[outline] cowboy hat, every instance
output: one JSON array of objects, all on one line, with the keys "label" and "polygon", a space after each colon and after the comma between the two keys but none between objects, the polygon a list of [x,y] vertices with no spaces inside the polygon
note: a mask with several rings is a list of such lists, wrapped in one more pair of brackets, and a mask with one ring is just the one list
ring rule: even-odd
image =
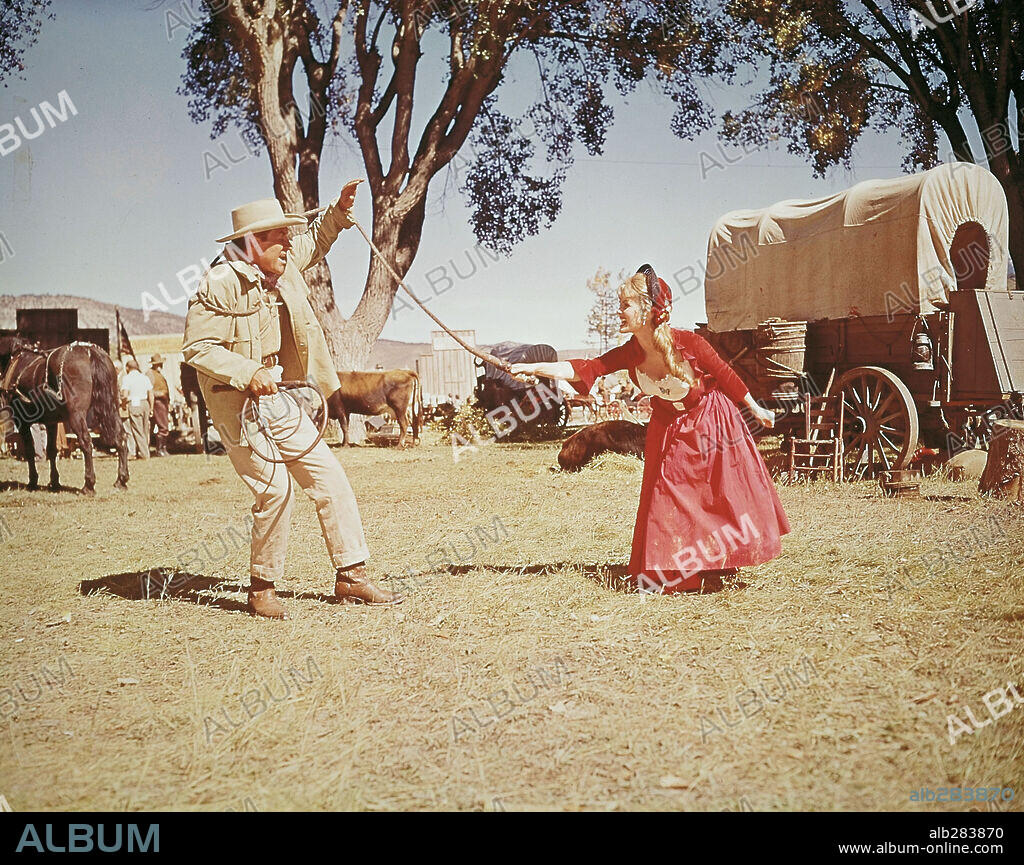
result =
[{"label": "cowboy hat", "polygon": [[225,243],[242,237],[251,232],[256,233],[289,226],[307,226],[306,218],[297,214],[286,214],[278,200],[270,198],[258,200],[241,206],[232,210],[233,233],[216,240],[217,243]]},{"label": "cowboy hat", "polygon": [[164,364],[164,359],[160,353],[155,353],[150,359],[150,365]]}]

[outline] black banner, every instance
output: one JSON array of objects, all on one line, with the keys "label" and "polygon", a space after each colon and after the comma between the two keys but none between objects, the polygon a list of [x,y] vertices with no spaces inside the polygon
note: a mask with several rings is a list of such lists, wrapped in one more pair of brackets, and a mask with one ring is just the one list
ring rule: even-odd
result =
[{"label": "black banner", "polygon": [[[962,813],[779,813],[663,812],[623,816],[622,832],[609,838],[609,833],[534,836],[533,844],[570,847],[575,859],[592,843],[596,854],[608,856],[611,846],[620,846],[625,853],[649,855],[649,838],[630,833],[632,820],[643,820],[643,829],[678,830],[686,851],[676,855],[735,859],[737,854],[782,858],[796,855],[798,861],[838,860],[885,854],[925,856],[948,855],[987,861],[995,857],[1020,859],[1024,849],[1020,842],[1024,826],[1016,813],[982,811]],[[7,813],[0,820],[0,854],[77,852],[187,855],[201,851],[204,856],[254,854],[262,858],[310,846],[324,850],[339,841],[338,856],[347,851],[338,831],[351,836],[358,818],[362,829],[381,830],[381,816],[364,814],[252,813],[237,812],[229,816],[224,813],[116,814],[103,813],[63,814]],[[453,820],[453,840],[462,848],[475,832],[485,832],[493,842],[495,824],[451,815],[429,814],[431,820]],[[387,833],[387,856],[394,856],[396,834]],[[533,813],[529,819],[546,821],[552,817]],[[416,835],[417,849],[427,839]]]}]

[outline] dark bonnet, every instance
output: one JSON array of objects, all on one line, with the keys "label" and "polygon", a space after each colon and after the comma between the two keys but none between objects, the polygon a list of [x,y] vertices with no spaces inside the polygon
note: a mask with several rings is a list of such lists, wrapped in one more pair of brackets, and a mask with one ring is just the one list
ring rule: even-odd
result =
[{"label": "dark bonnet", "polygon": [[656,326],[668,320],[671,313],[671,292],[668,285],[658,277],[650,264],[645,263],[637,270],[637,274],[642,274],[645,278],[648,293],[651,299],[654,316],[654,322]]}]

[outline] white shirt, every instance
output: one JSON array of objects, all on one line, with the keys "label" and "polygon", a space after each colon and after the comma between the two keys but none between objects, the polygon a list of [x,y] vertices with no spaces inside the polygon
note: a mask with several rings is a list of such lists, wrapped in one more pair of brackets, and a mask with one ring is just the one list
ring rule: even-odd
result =
[{"label": "white shirt", "polygon": [[122,384],[122,389],[125,393],[131,406],[136,407],[144,403],[148,405],[148,394],[152,389],[152,384],[147,376],[138,370],[132,370],[123,377]]}]

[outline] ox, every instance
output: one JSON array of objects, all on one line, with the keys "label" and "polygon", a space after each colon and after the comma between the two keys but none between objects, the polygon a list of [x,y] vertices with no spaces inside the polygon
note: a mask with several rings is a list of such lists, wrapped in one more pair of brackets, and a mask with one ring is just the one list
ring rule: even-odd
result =
[{"label": "ox", "polygon": [[397,447],[404,447],[407,428],[412,427],[413,443],[418,443],[423,416],[422,393],[419,378],[415,372],[400,369],[369,372],[355,371],[337,372],[342,387],[328,398],[328,412],[330,417],[338,420],[342,426],[344,444],[349,446],[348,415],[355,414],[375,416],[391,410],[394,415],[400,431]]},{"label": "ox", "polygon": [[566,440],[557,458],[561,467],[564,471],[578,471],[588,462],[599,454],[609,451],[643,458],[647,430],[648,426],[620,420],[614,420],[594,424],[579,431]]}]

